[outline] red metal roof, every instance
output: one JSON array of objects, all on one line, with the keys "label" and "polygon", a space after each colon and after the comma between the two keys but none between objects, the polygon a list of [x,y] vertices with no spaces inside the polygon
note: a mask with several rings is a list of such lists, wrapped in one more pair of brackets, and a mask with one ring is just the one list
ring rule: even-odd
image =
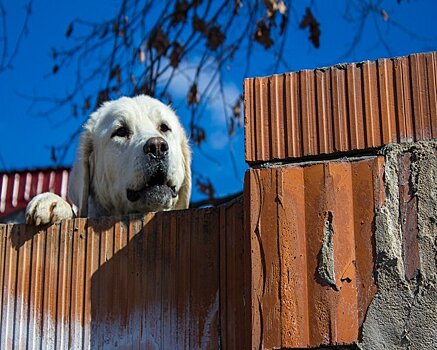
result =
[{"label": "red metal roof", "polygon": [[65,200],[67,197],[67,188],[70,172],[70,168],[44,168],[40,169],[24,170],[18,171],[0,172],[0,218],[5,217],[15,212],[25,209],[29,201],[37,194],[45,192],[52,192],[59,195]]}]

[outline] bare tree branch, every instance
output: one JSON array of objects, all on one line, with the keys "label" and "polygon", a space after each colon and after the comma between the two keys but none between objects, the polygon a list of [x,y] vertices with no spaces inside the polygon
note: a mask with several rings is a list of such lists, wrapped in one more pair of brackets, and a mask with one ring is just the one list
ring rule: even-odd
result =
[{"label": "bare tree branch", "polygon": [[23,24],[17,38],[14,43],[10,44],[9,41],[9,36],[7,20],[7,13],[3,1],[0,0],[0,42],[1,46],[0,51],[0,74],[6,70],[12,68],[14,59],[15,59],[21,45],[29,30],[28,24],[32,13],[32,0],[28,1],[25,6],[25,14]]},{"label": "bare tree branch", "polygon": [[[225,122],[223,127],[228,135],[227,148],[235,177],[239,178],[232,138],[242,126],[240,100],[228,93],[229,74],[250,75],[255,57],[254,53],[262,50],[269,73],[277,72],[282,68],[291,70],[283,53],[290,47],[290,31],[302,29],[309,32],[309,43],[317,49],[321,39],[321,26],[316,9],[316,0],[307,0],[304,13],[298,13],[290,0],[239,1],[183,0],[168,0],[161,2],[146,0],[123,0],[113,18],[98,22],[85,21],[79,18],[72,21],[66,28],[65,34],[67,42],[65,47],[52,49],[53,66],[49,75],[58,75],[73,67],[77,75],[68,92],[58,96],[28,96],[36,103],[32,106],[39,116],[49,116],[60,109],[70,106],[71,116],[81,121],[104,101],[123,95],[148,94],[188,111],[185,123],[188,127],[191,140],[201,156],[218,166],[217,161],[209,156],[204,147],[211,139],[212,120],[210,114],[212,102],[220,101]],[[352,42],[342,57],[351,56],[362,40],[371,14],[379,41],[389,53],[390,47],[381,30],[382,20],[413,37],[414,33],[386,15],[382,17],[384,0],[345,1],[344,18],[354,30]],[[72,142],[79,132],[79,127],[64,144],[53,147],[53,158],[61,164]],[[215,193],[212,182],[198,176],[196,180],[201,192],[210,197]],[[0,25],[5,26],[5,16],[0,16]],[[0,0],[0,15],[5,10]]]}]

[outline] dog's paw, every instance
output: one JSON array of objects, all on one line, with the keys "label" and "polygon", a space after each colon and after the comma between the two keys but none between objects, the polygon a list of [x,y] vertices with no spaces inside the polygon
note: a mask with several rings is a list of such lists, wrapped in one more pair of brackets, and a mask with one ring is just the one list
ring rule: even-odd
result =
[{"label": "dog's paw", "polygon": [[36,225],[36,226],[55,223],[65,219],[70,219],[74,217],[74,213],[69,203],[68,203],[58,195],[51,193],[43,193],[34,197],[29,203],[26,208],[25,217],[27,224]]}]

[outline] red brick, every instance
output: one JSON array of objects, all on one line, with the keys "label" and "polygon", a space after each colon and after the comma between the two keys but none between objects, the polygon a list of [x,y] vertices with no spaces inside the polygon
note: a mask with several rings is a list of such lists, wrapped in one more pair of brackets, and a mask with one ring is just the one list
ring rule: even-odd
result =
[{"label": "red brick", "polygon": [[[275,348],[287,348],[342,344],[349,344],[358,341],[366,310],[376,290],[373,278],[374,251],[373,224],[375,208],[381,199],[383,163],[379,157],[351,162],[332,162],[301,166],[295,166],[266,169],[250,169],[246,176],[246,187],[249,192],[250,207],[246,207],[249,223],[251,250],[252,274],[251,285],[246,288],[251,291],[252,309],[252,347]],[[322,247],[328,220],[332,226],[333,237],[334,280],[329,283],[323,279],[319,271]],[[369,200],[363,200],[364,195]]]},{"label": "red brick", "polygon": [[390,143],[417,140],[427,140],[437,136],[437,56],[435,52],[390,59],[382,59],[313,70],[308,70],[269,77],[245,79],[246,159],[249,163],[351,151],[377,148]]}]

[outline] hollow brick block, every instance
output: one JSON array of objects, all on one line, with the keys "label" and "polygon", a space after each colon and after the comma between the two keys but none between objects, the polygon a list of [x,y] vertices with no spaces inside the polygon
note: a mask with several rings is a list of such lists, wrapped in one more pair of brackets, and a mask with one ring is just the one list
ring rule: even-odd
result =
[{"label": "hollow brick block", "polygon": [[252,163],[299,158],[307,156],[313,156],[379,148],[390,143],[429,140],[437,136],[437,51],[387,59],[347,64],[270,76],[244,79],[245,126],[246,130],[245,147],[246,162]]},{"label": "hollow brick block", "polygon": [[373,274],[375,255],[373,225],[375,210],[381,205],[383,198],[383,157],[373,157],[362,160],[333,162],[261,169],[249,169],[245,178],[246,193],[246,215],[251,257],[251,278],[247,288],[251,298],[252,348],[295,348],[358,343],[366,311],[376,290]]}]

